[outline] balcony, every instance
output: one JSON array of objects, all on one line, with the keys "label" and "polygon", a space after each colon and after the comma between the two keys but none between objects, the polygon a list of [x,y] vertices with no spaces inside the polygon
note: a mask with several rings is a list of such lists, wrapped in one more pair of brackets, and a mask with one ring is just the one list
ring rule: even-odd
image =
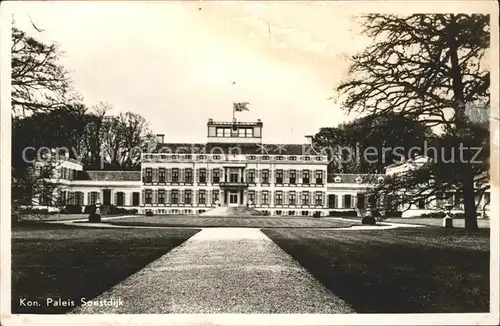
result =
[{"label": "balcony", "polygon": [[222,188],[245,188],[249,186],[249,183],[242,180],[231,180],[229,181],[223,181],[219,183],[219,186]]}]

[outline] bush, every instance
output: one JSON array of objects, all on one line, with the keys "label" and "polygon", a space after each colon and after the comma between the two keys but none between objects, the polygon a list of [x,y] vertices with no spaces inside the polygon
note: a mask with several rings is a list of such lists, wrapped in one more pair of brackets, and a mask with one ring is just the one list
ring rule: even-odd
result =
[{"label": "bush", "polygon": [[[108,214],[130,214],[130,210],[124,209],[126,208],[121,208],[114,205],[110,205],[109,208]],[[135,211],[137,211],[136,209]]]},{"label": "bush", "polygon": [[148,216],[154,216],[154,213],[151,211],[147,211],[145,215]]},{"label": "bush", "polygon": [[89,222],[94,223],[100,223],[101,221],[101,216],[100,214],[92,213],[89,216]]},{"label": "bush", "polygon": [[138,212],[138,210],[136,209],[129,209],[128,211],[127,209],[127,214],[137,214]]},{"label": "bush", "polygon": [[96,212],[96,205],[87,205],[86,207],[85,205],[84,213],[87,214],[95,214]]},{"label": "bush", "polygon": [[69,214],[78,214],[82,213],[82,206],[80,205],[66,205],[64,209],[63,208],[62,213]]},{"label": "bush", "polygon": [[446,213],[442,211],[438,211],[440,212],[436,212],[426,213],[421,215],[422,218],[442,218],[446,217]]},{"label": "bush", "polygon": [[317,218],[321,217],[321,212],[317,211],[316,210],[313,214],[314,219],[315,218]]},{"label": "bush", "polygon": [[329,211],[329,216],[334,217],[357,217],[357,212],[354,210],[350,210],[348,211]]},{"label": "bush", "polygon": [[384,217],[387,218],[400,218],[402,217],[402,213],[404,212],[400,211],[389,211],[387,212],[386,212]]},{"label": "bush", "polygon": [[376,225],[376,222],[375,217],[371,216],[366,216],[362,218],[362,224],[365,225]]}]

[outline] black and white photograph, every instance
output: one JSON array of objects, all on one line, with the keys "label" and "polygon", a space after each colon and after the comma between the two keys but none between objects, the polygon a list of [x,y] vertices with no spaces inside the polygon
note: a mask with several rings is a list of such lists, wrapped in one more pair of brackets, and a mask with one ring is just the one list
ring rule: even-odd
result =
[{"label": "black and white photograph", "polygon": [[432,325],[499,325],[499,95],[499,9],[494,1],[8,1],[1,4],[1,323],[7,325],[124,325],[350,325]]}]

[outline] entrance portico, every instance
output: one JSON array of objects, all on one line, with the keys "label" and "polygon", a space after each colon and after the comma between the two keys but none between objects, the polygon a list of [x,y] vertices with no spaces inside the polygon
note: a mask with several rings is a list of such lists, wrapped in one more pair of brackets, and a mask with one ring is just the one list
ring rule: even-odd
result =
[{"label": "entrance portico", "polygon": [[221,193],[221,206],[246,206],[248,198],[247,192],[248,184],[244,177],[244,172],[245,166],[232,166],[223,166],[224,170],[223,179],[220,183]]}]

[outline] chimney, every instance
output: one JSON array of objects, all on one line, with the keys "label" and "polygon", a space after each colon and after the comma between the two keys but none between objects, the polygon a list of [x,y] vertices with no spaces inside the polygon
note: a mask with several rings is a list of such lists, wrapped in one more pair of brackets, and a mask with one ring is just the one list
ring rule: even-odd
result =
[{"label": "chimney", "polygon": [[311,135],[306,135],[305,138],[305,144],[307,145],[311,145],[312,147],[313,143],[313,136]]},{"label": "chimney", "polygon": [[157,142],[161,144],[165,143],[164,142],[164,136],[166,135],[162,134],[158,134],[156,135],[157,139]]}]

